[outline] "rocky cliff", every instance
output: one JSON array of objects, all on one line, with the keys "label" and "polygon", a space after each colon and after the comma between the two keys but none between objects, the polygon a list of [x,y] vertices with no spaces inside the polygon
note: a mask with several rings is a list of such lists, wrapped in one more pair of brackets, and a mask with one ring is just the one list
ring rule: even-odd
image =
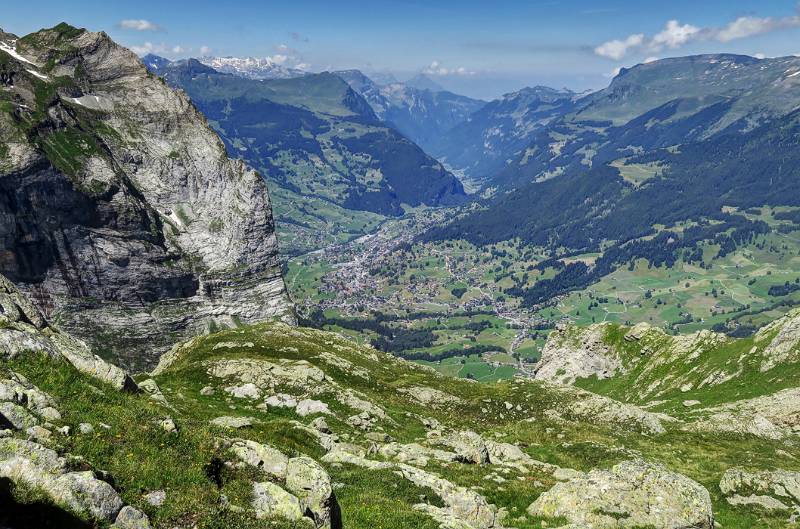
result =
[{"label": "rocky cliff", "polygon": [[215,327],[278,317],[291,322],[294,316],[280,272],[270,201],[263,178],[240,162],[230,161],[220,140],[184,94],[172,89],[147,71],[135,54],[111,41],[105,33],[93,33],[63,24],[20,38],[0,32],[0,271],[31,296],[44,313],[65,329],[91,343],[102,354],[115,357],[125,366],[146,366],[177,337]]}]

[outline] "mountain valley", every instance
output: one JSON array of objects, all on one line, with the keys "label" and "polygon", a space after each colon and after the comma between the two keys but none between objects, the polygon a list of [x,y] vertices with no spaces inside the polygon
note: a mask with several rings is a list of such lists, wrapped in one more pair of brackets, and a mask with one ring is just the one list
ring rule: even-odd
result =
[{"label": "mountain valley", "polygon": [[[61,24],[20,37],[0,30],[0,528],[137,529],[772,529],[796,527],[800,517],[800,273],[799,58],[711,54],[651,60],[618,71],[605,89],[583,92],[534,85],[486,102],[447,91],[439,62],[402,79],[361,69],[314,71],[286,57],[215,57],[206,45],[199,58],[161,58],[153,44],[135,54],[103,33]],[[287,36],[301,48],[309,39],[293,31]]]}]

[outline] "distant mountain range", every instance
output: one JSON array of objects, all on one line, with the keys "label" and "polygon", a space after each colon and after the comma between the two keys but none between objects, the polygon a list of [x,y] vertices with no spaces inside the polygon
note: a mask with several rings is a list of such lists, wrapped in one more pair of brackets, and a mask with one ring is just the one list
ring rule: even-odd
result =
[{"label": "distant mountain range", "polygon": [[510,93],[481,107],[446,133],[437,136],[430,146],[430,152],[453,168],[462,171],[467,175],[483,181],[501,170],[527,146],[536,134],[555,119],[573,110],[577,104],[578,95],[568,90],[558,90],[539,86]]},{"label": "distant mountain range", "polygon": [[[459,180],[414,143],[380,120],[366,100],[338,76],[330,73],[312,74],[289,79],[255,80],[218,72],[196,60],[163,63],[150,59],[145,62],[171,85],[184,89],[222,138],[231,153],[245,160],[263,174],[272,185],[277,221],[287,226],[287,243],[289,251],[308,249],[307,239],[342,230],[353,229],[354,210],[381,215],[400,215],[404,206],[436,206],[460,204],[467,198]],[[290,235],[291,230],[303,231],[303,235]]]},{"label": "distant mountain range", "polygon": [[[673,262],[683,249],[692,249],[701,241],[714,240],[724,249],[738,244],[767,229],[764,224],[730,212],[760,206],[800,206],[800,110],[800,58],[790,57],[762,60],[738,55],[706,55],[662,60],[623,70],[607,88],[565,106],[563,115],[554,117],[506,167],[490,179],[499,192],[481,208],[428,235],[431,239],[465,238],[481,245],[516,238],[533,245],[576,252],[605,250],[591,268],[580,262],[566,267],[551,281],[540,281],[527,298],[532,304],[568,289],[582,287],[623,263],[645,256],[655,264]],[[690,221],[691,229],[675,227]]]},{"label": "distant mountain range", "polygon": [[377,116],[388,123],[429,152],[435,144],[455,126],[469,119],[472,114],[484,106],[485,102],[458,95],[444,90],[424,75],[419,75],[405,83],[396,82],[386,85],[380,85],[358,70],[333,72],[343,79],[368,102]]},{"label": "distant mountain range", "polygon": [[310,74],[309,72],[299,69],[286,67],[269,57],[264,58],[244,57],[246,58],[230,57],[203,57],[197,60],[221,73],[228,73],[251,79],[287,79],[299,77]]}]

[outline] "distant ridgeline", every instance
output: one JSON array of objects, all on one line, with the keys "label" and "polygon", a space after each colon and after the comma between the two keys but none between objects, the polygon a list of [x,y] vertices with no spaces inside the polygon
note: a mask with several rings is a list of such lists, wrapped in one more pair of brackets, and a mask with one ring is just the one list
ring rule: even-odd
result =
[{"label": "distant ridgeline", "polygon": [[184,89],[222,137],[231,154],[242,158],[279,185],[302,197],[316,196],[342,207],[388,215],[402,215],[402,205],[455,205],[465,200],[462,184],[437,161],[424,153],[417,145],[380,121],[366,101],[338,76],[330,73],[314,74],[288,79],[256,80],[221,73],[193,59],[172,63],[145,57],[145,63],[172,86]]},{"label": "distant ridgeline", "polygon": [[[704,240],[719,244],[721,257],[770,229],[763,221],[747,219],[741,212],[759,206],[800,206],[800,110],[800,58],[792,57],[762,60],[735,55],[710,55],[661,60],[621,71],[608,88],[578,99],[573,110],[544,127],[527,147],[486,185],[500,189],[483,207],[425,235],[425,240],[464,239],[482,245],[517,238],[524,243],[549,248],[561,258],[598,250],[604,253],[591,267],[580,261],[561,267],[556,276],[520,293],[530,306],[567,291],[582,288],[626,262],[645,257],[653,266],[672,265],[677,259],[698,260],[698,244]],[[796,214],[788,212],[785,220],[792,220]]]}]

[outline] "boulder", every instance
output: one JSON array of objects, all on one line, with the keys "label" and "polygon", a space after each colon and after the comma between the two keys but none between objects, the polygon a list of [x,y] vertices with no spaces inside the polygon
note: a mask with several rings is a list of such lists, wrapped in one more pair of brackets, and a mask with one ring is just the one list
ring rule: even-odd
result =
[{"label": "boulder", "polygon": [[598,529],[649,527],[656,529],[714,529],[714,522],[710,497],[706,489],[691,479],[671,471],[660,465],[638,460],[621,462],[610,470],[594,470],[581,477],[557,484],[530,505],[527,512],[532,516],[561,517],[578,526],[588,526]]},{"label": "boulder", "polygon": [[252,504],[257,519],[271,518],[277,516],[292,521],[300,521],[304,516],[304,512],[297,497],[287,492],[279,486],[270,482],[265,482],[261,483],[254,483]]},{"label": "boulder", "polygon": [[72,472],[64,474],[58,477],[50,490],[57,503],[63,504],[80,513],[88,513],[91,517],[99,520],[114,521],[121,510],[123,506],[122,500],[114,489],[107,483],[96,478],[92,472],[85,471],[83,472]]},{"label": "boulder", "polygon": [[114,523],[111,527],[113,529],[150,529],[151,527],[148,517],[144,513],[133,507],[129,506],[125,506],[120,511]]},{"label": "boulder", "polygon": [[265,444],[261,444],[251,440],[244,440],[240,439],[233,442],[230,448],[231,452],[241,461],[250,466],[257,468],[269,476],[273,478],[282,480],[286,478],[289,458],[281,452],[275,448]]},{"label": "boulder", "polygon": [[25,430],[38,424],[38,420],[22,406],[9,402],[0,402],[0,426],[6,424],[18,430]]},{"label": "boulder", "polygon": [[489,463],[489,453],[486,444],[480,435],[471,431],[459,431],[448,436],[441,442],[452,448],[457,455],[459,460],[466,463],[477,464],[485,464]]},{"label": "boulder", "polygon": [[299,498],[303,509],[311,514],[316,526],[328,529],[335,529],[341,526],[341,517],[337,501],[333,492],[328,474],[322,466],[314,460],[305,456],[289,459],[287,467],[286,486],[288,490]]},{"label": "boulder", "polygon": [[297,414],[303,417],[314,414],[325,414],[329,415],[332,414],[327,404],[317,400],[305,399],[298,402],[295,409]]}]

